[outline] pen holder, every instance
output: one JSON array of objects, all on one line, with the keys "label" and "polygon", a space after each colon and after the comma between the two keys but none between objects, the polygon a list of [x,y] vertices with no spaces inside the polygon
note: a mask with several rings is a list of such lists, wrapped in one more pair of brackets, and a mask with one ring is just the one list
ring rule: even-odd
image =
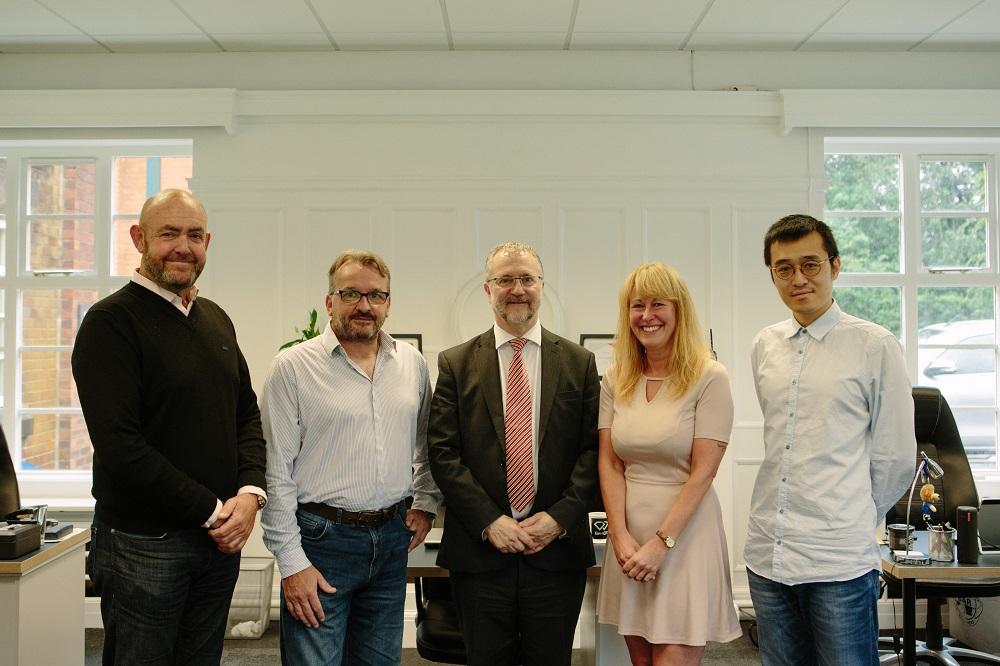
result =
[{"label": "pen holder", "polygon": [[914,526],[906,524],[891,524],[887,526],[887,539],[890,550],[897,551],[908,551],[914,540],[913,533],[915,529]]},{"label": "pen holder", "polygon": [[939,562],[951,562],[955,560],[954,551],[955,539],[958,531],[954,528],[932,525],[928,529],[929,556],[931,560]]}]

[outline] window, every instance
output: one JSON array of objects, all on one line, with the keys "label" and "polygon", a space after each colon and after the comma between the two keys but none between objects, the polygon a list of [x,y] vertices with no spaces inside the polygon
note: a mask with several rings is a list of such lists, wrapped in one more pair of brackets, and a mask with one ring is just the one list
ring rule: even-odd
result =
[{"label": "window", "polygon": [[996,189],[1000,143],[993,140],[893,140],[827,138],[825,146],[825,218],[834,230],[843,258],[842,272],[835,289],[835,297],[845,311],[883,325],[900,338],[914,384],[940,388],[953,410],[974,472],[989,485],[1000,480],[997,451],[998,411],[996,306],[998,283]]},{"label": "window", "polygon": [[185,188],[192,172],[191,142],[166,141],[106,143],[74,141],[57,144],[50,142],[0,142],[0,245],[3,269],[0,273],[0,317],[3,346],[0,358],[2,421],[22,485],[22,494],[31,498],[88,497],[92,451],[72,376],[70,360],[76,332],[90,305],[124,284],[139,261],[128,230],[137,220],[141,205],[150,194],[167,187]]}]

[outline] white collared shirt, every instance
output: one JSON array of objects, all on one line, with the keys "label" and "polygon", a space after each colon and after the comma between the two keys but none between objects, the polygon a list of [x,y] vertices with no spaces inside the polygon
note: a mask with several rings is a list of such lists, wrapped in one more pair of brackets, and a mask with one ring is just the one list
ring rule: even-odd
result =
[{"label": "white collared shirt", "polygon": [[[177,294],[160,286],[135,270],[132,276],[131,281],[162,297],[173,305],[185,316],[189,315],[198,294],[198,288],[194,284],[190,289],[190,299],[185,307],[181,297]],[[257,495],[267,502],[267,495],[265,491],[257,486],[249,485],[239,488],[236,495],[247,493]],[[214,523],[223,507],[222,501],[217,498],[216,508],[206,522],[201,525],[207,529]]]},{"label": "white collared shirt", "polygon": [[274,553],[282,576],[289,576],[311,565],[301,546],[301,536],[295,515],[298,503],[321,503],[351,511],[383,509],[413,494],[413,508],[435,513],[442,497],[432,478],[427,455],[426,433],[431,397],[428,369],[424,358],[413,346],[397,341],[382,331],[372,378],[349,357],[328,323],[321,335],[278,353],[261,392],[262,425],[267,445],[267,480],[271,498],[262,515],[265,545]]},{"label": "white collared shirt", "polygon": [[[521,336],[512,335],[495,323],[494,330],[499,365],[504,412],[506,415],[507,381],[507,374],[514,353],[509,341],[518,337],[524,337],[528,342],[522,349],[522,357],[528,377],[532,398],[533,483],[537,492],[538,484],[538,445],[540,405],[541,365],[541,324],[537,320],[533,327]],[[529,515],[534,501],[519,512],[512,510],[514,519],[519,520]]]},{"label": "white collared shirt", "polygon": [[850,580],[880,566],[880,557],[874,533],[886,512],[907,490],[915,470],[916,447],[911,389],[899,343],[889,330],[846,314],[834,303],[821,317],[805,328],[792,319],[767,327],[754,338],[752,360],[756,390],[764,418],[764,458],[754,486],[744,555],[747,567],[758,575],[783,584]]}]

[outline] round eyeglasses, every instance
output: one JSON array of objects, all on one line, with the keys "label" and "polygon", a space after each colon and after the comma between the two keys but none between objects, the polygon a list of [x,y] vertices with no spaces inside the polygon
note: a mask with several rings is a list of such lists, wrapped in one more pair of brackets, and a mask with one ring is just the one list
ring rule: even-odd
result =
[{"label": "round eyeglasses", "polygon": [[516,281],[524,288],[531,288],[542,281],[542,276],[535,276],[527,275],[518,277],[508,276],[502,276],[488,279],[485,281],[494,283],[498,287],[506,289],[513,287]]},{"label": "round eyeglasses", "polygon": [[807,260],[798,265],[786,264],[770,267],[770,269],[776,277],[782,280],[788,280],[792,278],[795,272],[796,268],[806,277],[814,277],[820,273],[823,264],[829,261],[834,257],[828,257],[827,259],[821,260]]},{"label": "round eyeglasses", "polygon": [[373,290],[368,292],[361,292],[350,288],[345,290],[337,290],[330,293],[338,295],[344,304],[351,305],[358,303],[362,297],[367,298],[369,305],[381,305],[386,303],[389,297],[389,292],[377,290]]}]

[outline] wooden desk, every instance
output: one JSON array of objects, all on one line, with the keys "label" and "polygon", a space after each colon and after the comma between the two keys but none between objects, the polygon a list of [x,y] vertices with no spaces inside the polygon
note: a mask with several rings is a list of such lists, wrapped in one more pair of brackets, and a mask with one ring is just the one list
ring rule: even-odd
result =
[{"label": "wooden desk", "polygon": [[[892,560],[891,553],[887,545],[881,545],[881,551],[883,572],[901,581],[903,601],[903,654],[905,666],[914,666],[915,660],[916,584],[917,580],[932,581],[959,581],[963,579],[981,579],[1000,578],[1000,552],[981,553],[978,564],[945,563],[932,561],[930,565],[901,565]],[[916,532],[917,540],[913,549],[924,553],[928,552],[926,532]]]},{"label": "wooden desk", "polygon": [[3,662],[20,666],[43,664],[84,664],[84,547],[90,537],[89,530],[77,529],[61,541],[45,544],[39,549],[14,560],[0,560],[0,646],[11,661]]}]

